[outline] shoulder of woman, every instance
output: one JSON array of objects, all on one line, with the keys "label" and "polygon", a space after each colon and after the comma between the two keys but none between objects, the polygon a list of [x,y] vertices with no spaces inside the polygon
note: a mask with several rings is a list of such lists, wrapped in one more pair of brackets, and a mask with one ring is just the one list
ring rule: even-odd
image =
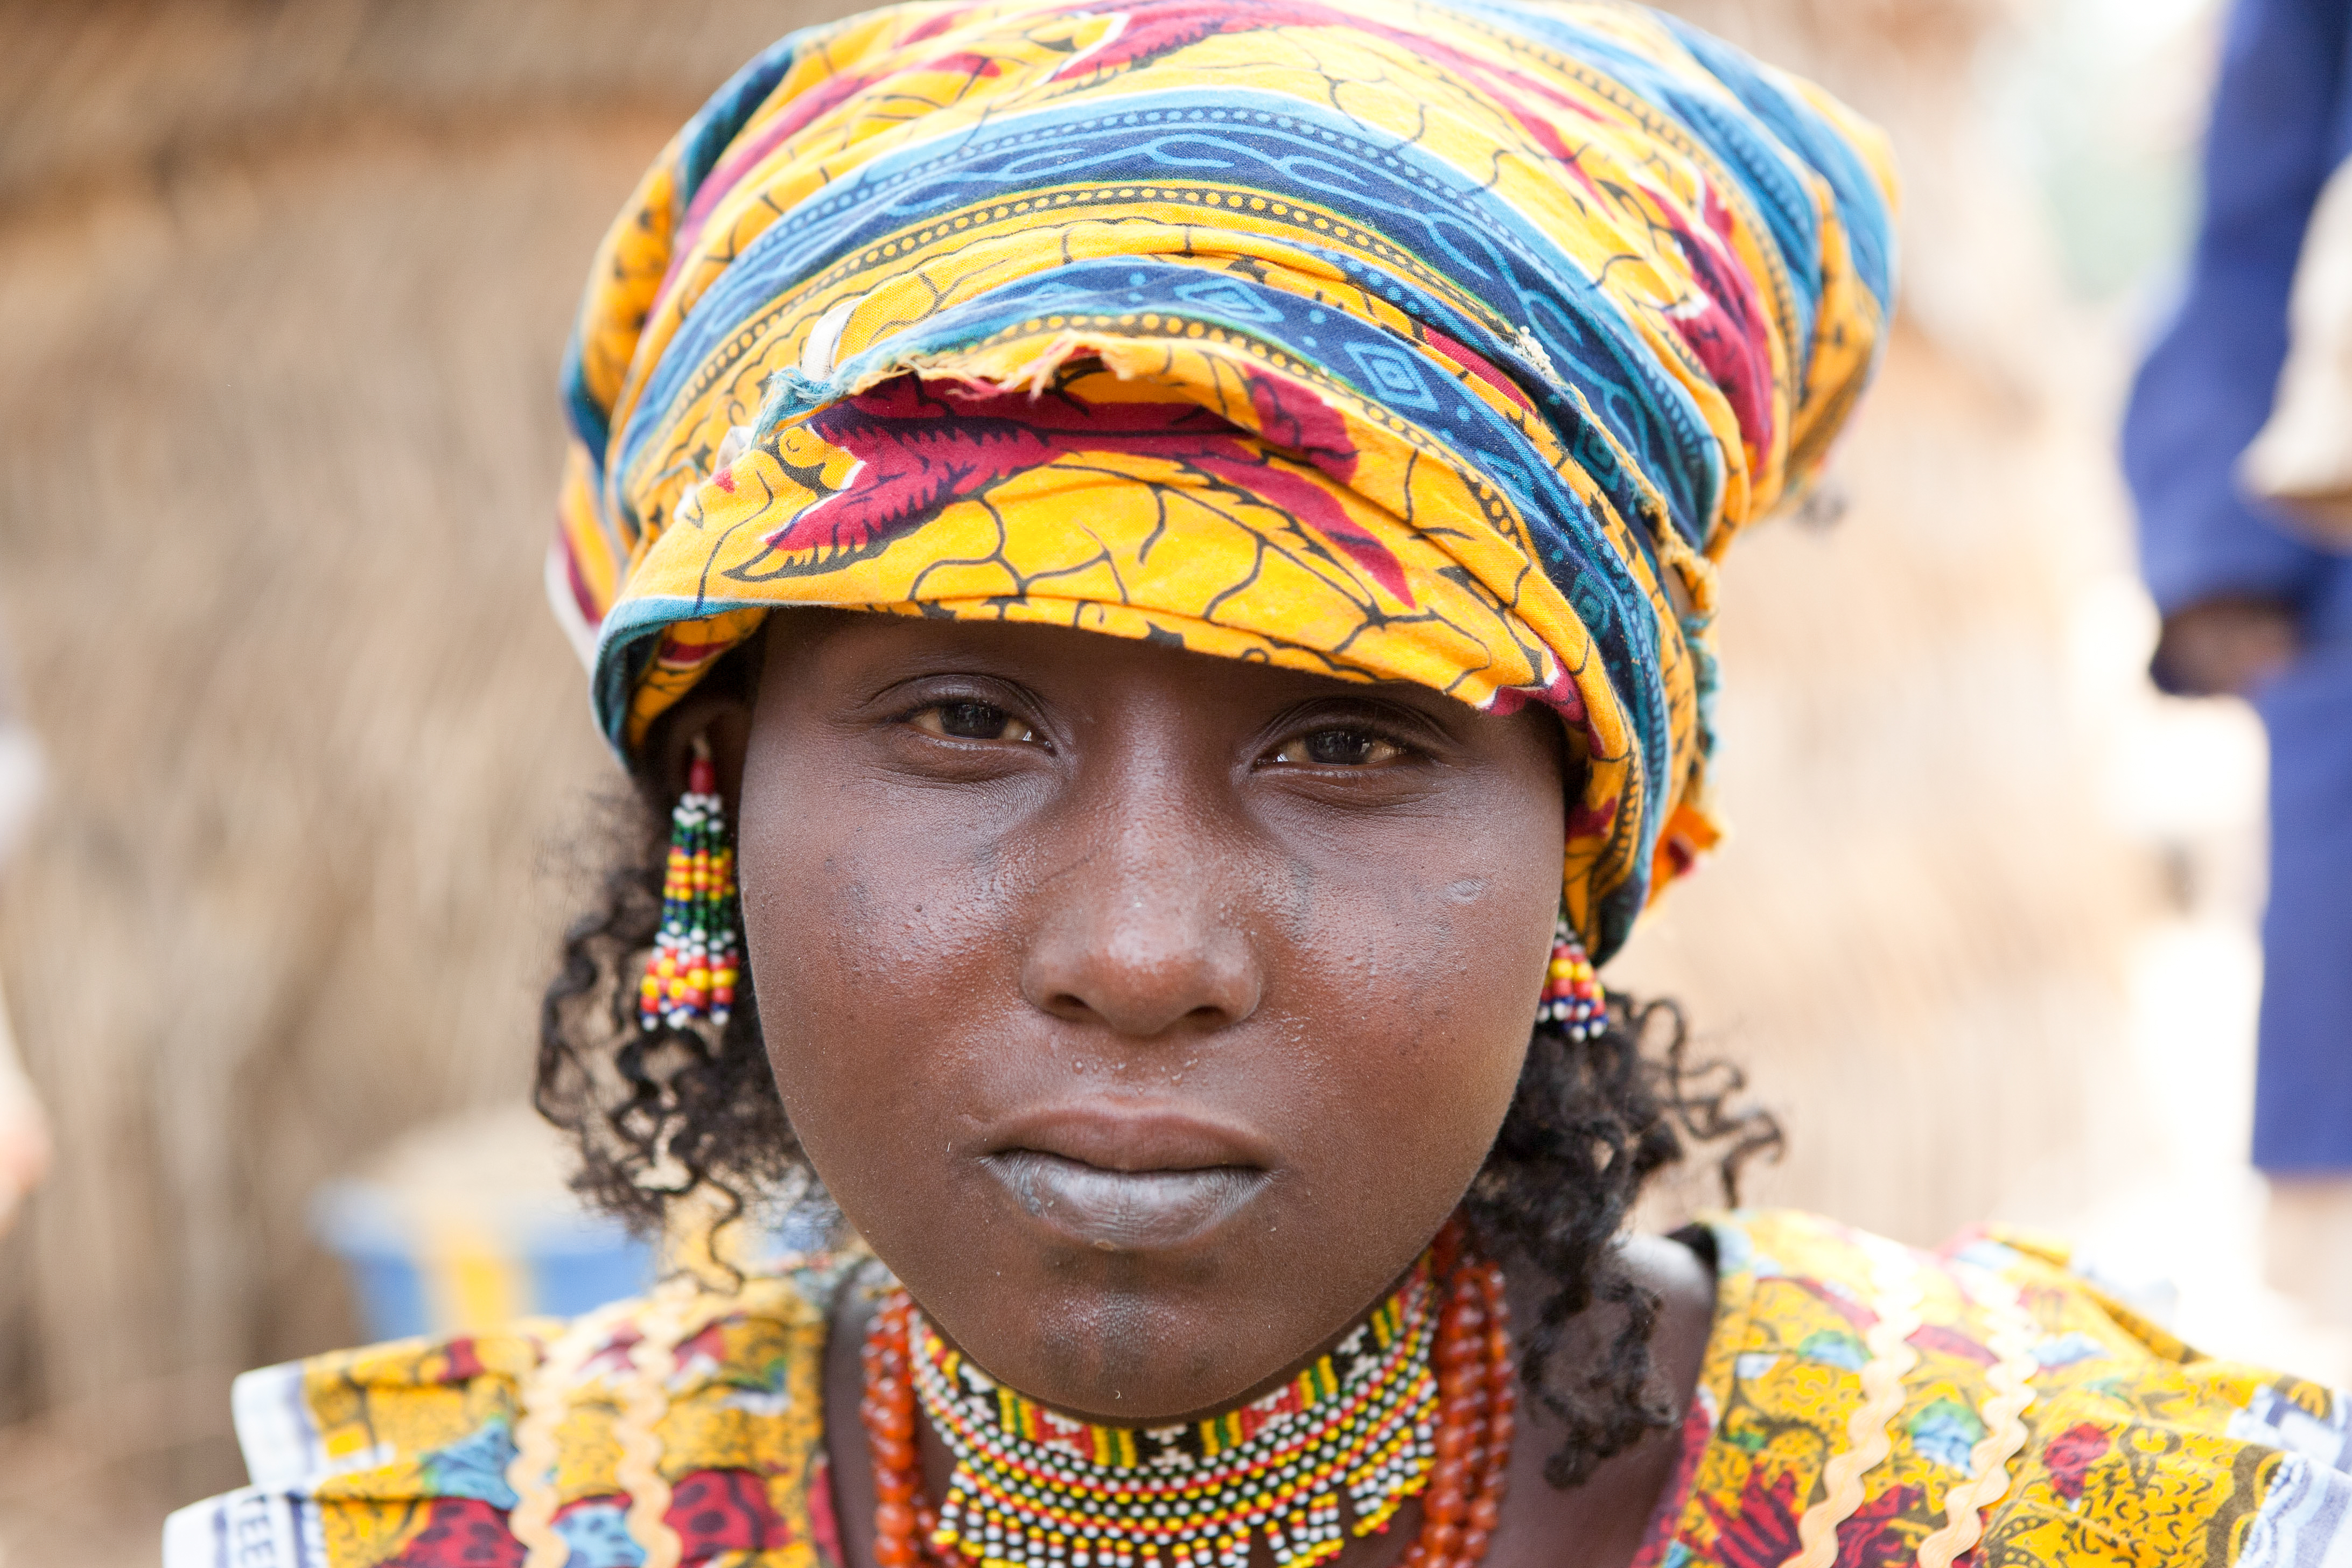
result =
[{"label": "shoulder of woman", "polygon": [[1685,1508],[1651,1561],[1727,1564],[1917,1561],[1939,1568],[1974,1549],[1979,1562],[2064,1564],[2157,1561],[2181,1565],[2352,1563],[2352,1404],[2324,1387],[2263,1369],[2201,1357],[2071,1269],[2065,1249],[2020,1234],[1978,1229],[1935,1251],[1916,1250],[1810,1215],[1762,1212],[1714,1216],[1706,1226],[1717,1257],[1717,1306],[1694,1416],[1709,1426]]},{"label": "shoulder of woman", "polygon": [[426,1568],[437,1564],[585,1561],[698,1563],[724,1551],[731,1563],[792,1568],[835,1558],[823,1471],[822,1371],[827,1308],[840,1276],[822,1259],[790,1272],[748,1278],[723,1290],[683,1279],[572,1320],[530,1320],[498,1332],[403,1342],[324,1355],[244,1374],[235,1388],[235,1416],[251,1484],[174,1514],[165,1529],[165,1568]]}]

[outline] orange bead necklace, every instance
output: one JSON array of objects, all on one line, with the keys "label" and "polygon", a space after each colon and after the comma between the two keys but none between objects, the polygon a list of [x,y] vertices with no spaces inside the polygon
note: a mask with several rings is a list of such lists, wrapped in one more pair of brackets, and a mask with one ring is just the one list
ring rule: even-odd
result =
[{"label": "orange bead necklace", "polygon": [[[1357,1503],[1354,1534],[1384,1531],[1396,1503],[1420,1494],[1424,1519],[1402,1568],[1474,1568],[1484,1557],[1504,1493],[1517,1398],[1501,1268],[1474,1252],[1459,1223],[1450,1222],[1408,1279],[1340,1349],[1361,1348],[1343,1391],[1328,1355],[1276,1394],[1192,1428],[1120,1428],[1067,1420],[984,1378],[937,1339],[903,1289],[891,1293],[876,1315],[864,1349],[865,1393],[861,1407],[877,1487],[876,1553],[878,1568],[1034,1563],[1048,1568],[1233,1568],[1263,1536],[1282,1568],[1307,1568],[1339,1552],[1338,1473],[1344,1468]],[[1171,1466],[1184,1469],[1220,1447],[1255,1440],[1266,1433],[1259,1461],[1243,1473],[1265,1479],[1250,1496],[1225,1497],[1205,1473],[1176,1509],[1152,1507]],[[930,1417],[959,1458],[947,1521],[924,1494],[918,1468],[919,1383]],[[1325,1457],[1319,1479],[1301,1468],[1307,1454]],[[1122,1501],[1134,1516],[1123,1521],[1104,1511]]]}]

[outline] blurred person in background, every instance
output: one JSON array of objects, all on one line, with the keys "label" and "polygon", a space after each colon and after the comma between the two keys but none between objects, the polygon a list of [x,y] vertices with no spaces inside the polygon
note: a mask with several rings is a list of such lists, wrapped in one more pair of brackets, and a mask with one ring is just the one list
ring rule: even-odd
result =
[{"label": "blurred person in background", "polygon": [[2352,492],[2352,181],[2336,177],[2352,148],[2352,7],[2345,0],[2240,0],[2230,15],[2202,165],[2204,210],[2184,298],[2139,373],[2123,429],[2125,468],[2137,506],[2143,572],[2163,617],[2152,672],[2158,686],[2177,695],[2233,695],[2252,701],[2270,735],[2270,848],[2252,1155],[2273,1185],[2268,1259],[2273,1280],[2333,1324],[2352,1325],[2352,553],[2344,519]]},{"label": "blurred person in background", "polygon": [[[0,1232],[5,1232],[23,1199],[46,1173],[51,1152],[44,1113],[19,1061],[8,1017],[5,989],[0,987]],[[0,875],[4,872],[40,797],[44,773],[43,752],[24,717],[12,669],[0,656]]]}]

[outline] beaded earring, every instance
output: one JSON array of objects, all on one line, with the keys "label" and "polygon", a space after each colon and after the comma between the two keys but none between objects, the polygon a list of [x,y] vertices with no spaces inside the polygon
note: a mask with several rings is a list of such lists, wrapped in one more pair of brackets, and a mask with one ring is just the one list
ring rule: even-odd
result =
[{"label": "beaded earring", "polygon": [[698,737],[689,767],[688,787],[674,808],[660,929],[639,990],[640,1025],[648,1031],[663,1024],[680,1028],[703,1020],[722,1027],[730,1017],[740,969],[740,921],[733,855],[708,742]]},{"label": "beaded earring", "polygon": [[1576,931],[1563,914],[1559,918],[1545,986],[1538,1013],[1538,1022],[1557,1024],[1567,1039],[1580,1041],[1598,1037],[1606,1026],[1606,995],[1594,968]]}]

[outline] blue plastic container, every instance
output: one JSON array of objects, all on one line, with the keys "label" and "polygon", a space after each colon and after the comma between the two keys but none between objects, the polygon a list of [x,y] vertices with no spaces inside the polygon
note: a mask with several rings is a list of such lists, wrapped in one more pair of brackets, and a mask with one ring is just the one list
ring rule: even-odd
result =
[{"label": "blue plastic container", "polygon": [[316,1193],[310,1208],[314,1231],[346,1264],[367,1335],[377,1340],[477,1331],[532,1315],[572,1316],[646,1289],[656,1279],[656,1250],[615,1224],[554,1203],[485,1195],[479,1204],[462,1204],[359,1179],[329,1183]]}]

